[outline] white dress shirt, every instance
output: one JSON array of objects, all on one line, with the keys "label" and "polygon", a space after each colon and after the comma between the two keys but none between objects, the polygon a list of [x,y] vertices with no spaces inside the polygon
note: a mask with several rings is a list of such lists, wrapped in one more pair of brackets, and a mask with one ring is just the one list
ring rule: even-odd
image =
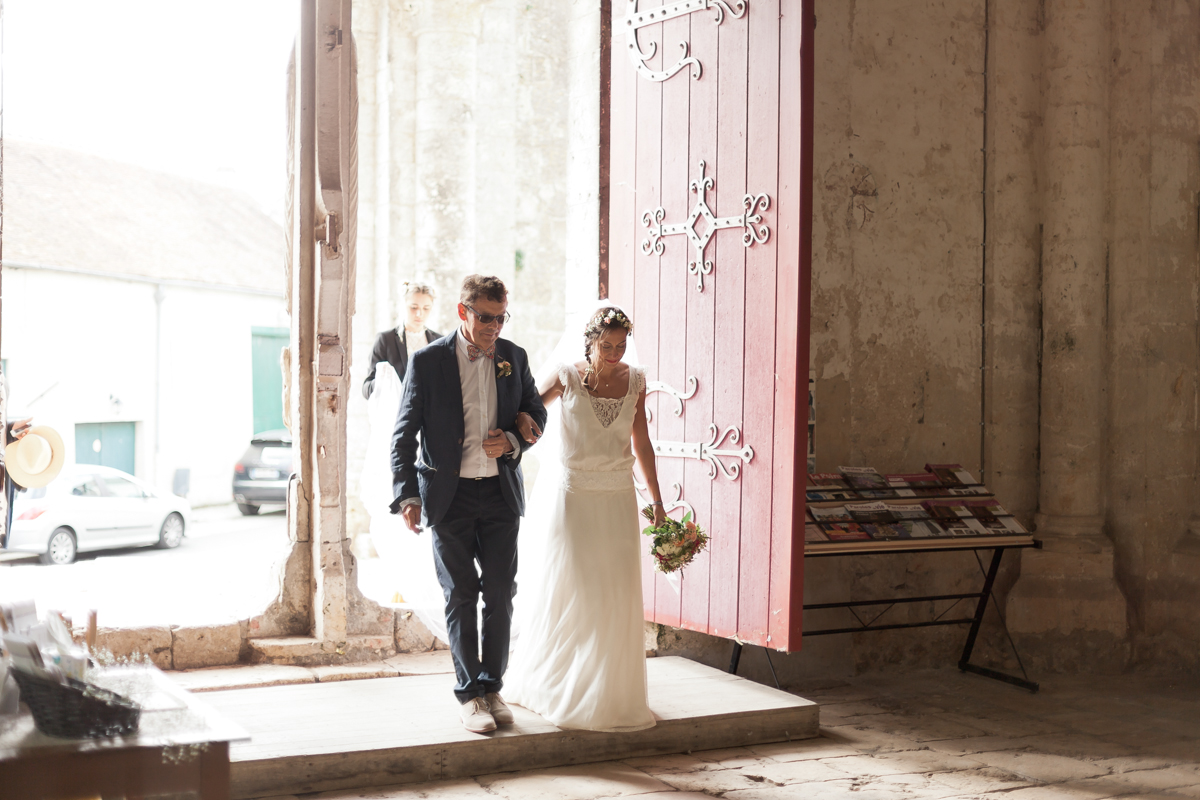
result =
[{"label": "white dress shirt", "polygon": [[397,327],[397,332],[404,342],[407,352],[408,362],[411,363],[413,355],[428,344],[426,333],[424,329],[417,333],[408,332],[403,325]]},{"label": "white dress shirt", "polygon": [[[493,477],[499,474],[497,460],[487,456],[483,448],[483,441],[488,438],[488,431],[496,429],[497,423],[496,361],[482,356],[471,362],[468,353],[468,342],[460,327],[456,341],[456,353],[458,362],[463,404],[464,432],[461,463],[459,477],[467,479]],[[505,432],[515,452],[518,447],[514,434]]]}]

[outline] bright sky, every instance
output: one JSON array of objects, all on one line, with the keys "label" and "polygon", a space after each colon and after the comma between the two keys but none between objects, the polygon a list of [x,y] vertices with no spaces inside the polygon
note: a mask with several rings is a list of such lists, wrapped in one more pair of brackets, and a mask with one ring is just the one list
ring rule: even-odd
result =
[{"label": "bright sky", "polygon": [[298,0],[4,0],[3,107],[4,137],[49,143],[239,189],[251,195],[265,211],[282,221],[286,160],[286,69],[299,15]]}]

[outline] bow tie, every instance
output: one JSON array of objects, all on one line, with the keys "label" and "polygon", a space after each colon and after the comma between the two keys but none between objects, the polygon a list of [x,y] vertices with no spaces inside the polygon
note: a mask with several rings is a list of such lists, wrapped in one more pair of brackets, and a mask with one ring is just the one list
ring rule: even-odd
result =
[{"label": "bow tie", "polygon": [[479,357],[484,357],[490,360],[494,359],[495,353],[495,347],[494,345],[486,350],[479,348],[473,344],[468,343],[468,357],[470,362],[475,362]]}]

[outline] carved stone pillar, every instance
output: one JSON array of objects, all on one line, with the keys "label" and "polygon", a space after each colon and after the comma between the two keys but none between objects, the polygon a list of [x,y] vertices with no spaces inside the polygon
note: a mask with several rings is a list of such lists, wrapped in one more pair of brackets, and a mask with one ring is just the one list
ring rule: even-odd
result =
[{"label": "carved stone pillar", "polygon": [[1043,211],[1042,347],[1039,511],[1034,521],[1045,550],[1023,554],[1022,573],[1008,600],[1010,626],[1016,631],[1032,634],[1098,633],[1123,639],[1126,631],[1126,603],[1113,575],[1113,546],[1105,534],[1104,465],[1106,436],[1107,232],[1109,3],[1105,0],[1046,0],[1043,63],[1044,116],[1042,205]]}]

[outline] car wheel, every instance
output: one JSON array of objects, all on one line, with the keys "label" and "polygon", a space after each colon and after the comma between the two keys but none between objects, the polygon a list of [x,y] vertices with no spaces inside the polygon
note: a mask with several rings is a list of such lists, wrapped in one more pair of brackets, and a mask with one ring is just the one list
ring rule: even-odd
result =
[{"label": "car wheel", "polygon": [[77,545],[74,531],[65,526],[54,529],[48,542],[47,551],[40,556],[41,563],[52,564],[62,565],[74,563],[77,553]]},{"label": "car wheel", "polygon": [[179,546],[184,535],[184,521],[178,513],[173,512],[166,517],[160,529],[159,539],[156,547],[160,549],[171,549]]},{"label": "car wheel", "polygon": [[259,514],[260,506],[238,503],[238,508],[241,514],[245,516],[254,516]]}]

